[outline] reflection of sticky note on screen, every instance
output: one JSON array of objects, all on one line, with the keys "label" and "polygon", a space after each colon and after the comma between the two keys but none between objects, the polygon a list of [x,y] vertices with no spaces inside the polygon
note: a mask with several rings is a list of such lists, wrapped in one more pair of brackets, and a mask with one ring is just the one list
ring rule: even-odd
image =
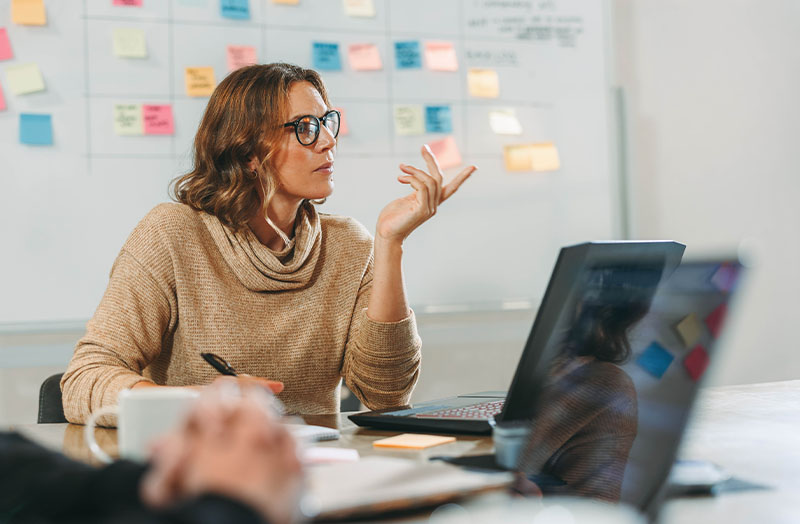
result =
[{"label": "reflection of sticky note on screen", "polygon": [[250,18],[249,0],[221,0],[220,6],[222,17],[237,20],[245,20]]},{"label": "reflection of sticky note on screen", "polygon": [[252,46],[240,45],[228,45],[226,49],[228,70],[233,71],[245,66],[252,65],[257,63],[256,49]]},{"label": "reflection of sticky note on screen", "polygon": [[722,263],[720,266],[711,277],[711,283],[720,290],[726,291],[730,291],[733,287],[735,283],[737,275],[737,269],[729,263]]},{"label": "reflection of sticky note on screen", "polygon": [[375,17],[375,9],[373,0],[343,0],[343,4],[345,12],[348,16],[355,17],[366,17],[368,18]]},{"label": "reflection of sticky note on screen", "polygon": [[113,0],[113,4],[111,5],[117,6],[142,7],[142,0]]},{"label": "reflection of sticky note on screen", "polygon": [[52,119],[50,114],[35,114],[21,113],[19,123],[19,139],[22,144],[35,145],[53,145]]},{"label": "reflection of sticky note on screen", "polygon": [[394,108],[394,116],[395,130],[398,135],[408,136],[409,135],[419,135],[423,134],[425,130],[422,106],[418,105],[396,105]]},{"label": "reflection of sticky note on screen", "polygon": [[45,89],[44,80],[37,64],[33,63],[18,65],[6,67],[6,77],[8,82],[9,88],[14,94],[19,95],[42,91]]},{"label": "reflection of sticky note on screen", "polygon": [[717,338],[722,328],[727,311],[727,303],[722,303],[710,314],[706,317],[705,322],[713,337]]},{"label": "reflection of sticky note on screen", "polygon": [[558,153],[553,143],[549,142],[541,143],[509,145],[504,147],[504,158],[506,170],[511,171],[550,171],[559,169],[560,166]]},{"label": "reflection of sticky note on screen", "polygon": [[326,71],[338,71],[342,70],[341,61],[339,53],[339,47],[337,43],[312,42],[312,62],[315,69]]},{"label": "reflection of sticky note on screen", "polygon": [[396,436],[373,441],[373,447],[395,448],[418,449],[422,449],[434,446],[450,443],[456,441],[455,437],[451,437],[435,435],[413,434],[402,434]]},{"label": "reflection of sticky note on screen", "polygon": [[7,32],[6,28],[0,26],[0,60],[8,60],[13,58],[13,53],[10,42]]},{"label": "reflection of sticky note on screen", "polygon": [[0,85],[0,111],[6,110],[6,104],[3,92],[2,85]]},{"label": "reflection of sticky note on screen", "polygon": [[426,132],[431,133],[452,133],[452,119],[450,106],[426,106],[425,111]]},{"label": "reflection of sticky note on screen", "polygon": [[707,367],[709,362],[709,357],[704,347],[699,345],[698,345],[686,356],[683,363],[690,377],[695,381],[699,380]]},{"label": "reflection of sticky note on screen", "polygon": [[522,127],[513,109],[503,109],[490,111],[489,118],[490,127],[495,134],[504,135],[518,135],[522,133]]},{"label": "reflection of sticky note on screen", "polygon": [[174,123],[172,109],[171,105],[143,105],[142,110],[144,125],[144,133],[147,135],[172,135],[174,132]]},{"label": "reflection of sticky note on screen", "polygon": [[462,159],[455,140],[451,135],[443,139],[431,142],[428,145],[433,153],[436,157],[440,167],[443,169],[447,169],[452,167],[456,167],[462,164]]},{"label": "reflection of sticky note on screen", "polygon": [[403,41],[394,43],[395,55],[395,61],[397,69],[418,69],[422,67],[422,59],[419,41]]},{"label": "reflection of sticky note on screen", "polygon": [[353,44],[348,47],[348,55],[351,68],[358,71],[377,70],[382,70],[382,63],[379,51],[375,44]]},{"label": "reflection of sticky note on screen", "polygon": [[214,71],[213,67],[185,67],[185,81],[186,93],[188,96],[199,97],[210,96],[215,88],[215,84]]},{"label": "reflection of sticky note on screen", "polygon": [[682,319],[675,327],[686,348],[693,346],[699,339],[702,333],[702,325],[697,316],[693,312]]},{"label": "reflection of sticky note on screen", "polygon": [[468,74],[468,87],[470,95],[475,97],[490,98],[497,98],[499,95],[499,80],[497,72],[491,69],[469,69]]},{"label": "reflection of sticky note on screen", "polygon": [[13,23],[20,25],[46,25],[46,12],[43,0],[12,0],[11,7],[11,16]]},{"label": "reflection of sticky note on screen", "polygon": [[115,55],[119,57],[134,58],[143,58],[147,57],[147,51],[144,31],[140,29],[124,28],[116,28],[113,32],[113,47]]},{"label": "reflection of sticky note on screen", "polygon": [[651,375],[657,378],[661,378],[671,363],[675,358],[657,342],[654,342],[646,348],[636,361],[639,366]]},{"label": "reflection of sticky note on screen", "polygon": [[340,112],[340,123],[339,136],[344,136],[349,134],[349,129],[345,110],[341,107],[333,107]]},{"label": "reflection of sticky note on screen", "polygon": [[436,71],[458,71],[458,63],[455,50],[451,42],[425,42],[425,59],[428,69]]},{"label": "reflection of sticky note on screen", "polygon": [[141,104],[114,104],[114,132],[118,135],[127,136],[144,135],[144,127]]}]

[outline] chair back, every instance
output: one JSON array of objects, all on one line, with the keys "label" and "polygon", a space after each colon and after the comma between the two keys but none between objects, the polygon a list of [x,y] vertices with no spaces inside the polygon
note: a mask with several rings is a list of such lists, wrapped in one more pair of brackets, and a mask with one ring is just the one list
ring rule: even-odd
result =
[{"label": "chair back", "polygon": [[39,403],[37,423],[66,423],[67,421],[64,414],[62,402],[62,395],[60,383],[63,373],[59,373],[51,376],[44,380],[40,388],[39,397]]}]

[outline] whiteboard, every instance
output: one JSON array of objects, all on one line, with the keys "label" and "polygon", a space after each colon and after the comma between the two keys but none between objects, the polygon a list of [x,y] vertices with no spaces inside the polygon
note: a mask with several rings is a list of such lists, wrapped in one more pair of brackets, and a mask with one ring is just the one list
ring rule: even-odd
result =
[{"label": "whiteboard", "polygon": [[[45,92],[17,96],[8,91],[6,75],[0,77],[8,108],[0,113],[0,225],[3,241],[0,323],[68,321],[89,319],[102,296],[113,260],[133,227],[155,204],[167,200],[168,181],[189,169],[191,140],[208,99],[185,96],[184,67],[213,66],[217,83],[227,74],[226,45],[256,46],[260,62],[287,61],[310,67],[312,41],[339,42],[344,70],[323,73],[333,105],[344,107],[351,133],[341,138],[336,163],[336,189],[321,211],[353,216],[373,231],[378,212],[387,202],[409,191],[396,181],[398,162],[421,165],[419,146],[444,135],[396,136],[392,112],[395,104],[451,105],[454,136],[465,162],[479,165],[479,170],[431,221],[412,234],[405,247],[405,270],[409,300],[416,309],[446,305],[496,304],[517,300],[539,301],[560,245],[616,236],[618,215],[611,154],[605,1],[567,0],[375,0],[375,18],[350,18],[338,0],[301,0],[298,6],[279,5],[266,0],[250,0],[250,20],[223,19],[218,0],[144,0],[142,7],[114,7],[111,0],[46,1],[48,24],[42,27],[12,25],[8,0],[0,3],[0,27],[7,27],[15,56],[0,67],[36,61],[45,79]],[[119,103],[172,104],[176,128],[173,136],[116,136],[112,128],[113,105]],[[460,64],[458,72],[396,69],[393,42],[443,40],[453,42]],[[554,172],[510,173],[503,168],[502,145],[552,141],[558,147],[562,167]],[[26,146],[17,141],[20,112],[53,114],[54,146]],[[121,59],[112,53],[112,32],[121,27],[144,30],[149,54],[146,59]],[[500,96],[495,99],[473,98],[467,91],[467,69],[494,68],[499,74]],[[384,65],[382,71],[354,72],[347,63],[346,46],[356,43],[376,43]],[[489,127],[488,112],[495,108],[514,108],[525,130],[518,136],[495,135]]]}]

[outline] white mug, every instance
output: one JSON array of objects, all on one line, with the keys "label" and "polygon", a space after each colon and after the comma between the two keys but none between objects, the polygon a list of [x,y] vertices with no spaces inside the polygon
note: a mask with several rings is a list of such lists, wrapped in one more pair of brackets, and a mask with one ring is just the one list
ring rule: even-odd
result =
[{"label": "white mug", "polygon": [[102,416],[116,414],[118,423],[117,431],[119,455],[123,458],[139,461],[146,460],[150,444],[157,437],[162,435],[178,425],[199,396],[199,391],[185,388],[156,388],[129,389],[119,392],[117,405],[104,407],[92,413],[86,423],[84,436],[91,452],[100,462],[110,463],[113,459],[97,444],[94,434],[97,419]]}]

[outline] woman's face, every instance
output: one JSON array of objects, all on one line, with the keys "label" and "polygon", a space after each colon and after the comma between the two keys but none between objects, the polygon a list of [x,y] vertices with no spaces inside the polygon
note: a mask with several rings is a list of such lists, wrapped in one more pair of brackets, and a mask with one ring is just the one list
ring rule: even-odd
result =
[{"label": "woman's face", "polygon": [[[286,127],[273,164],[277,181],[277,190],[274,196],[291,200],[320,199],[327,197],[332,193],[334,185],[333,176],[333,165],[336,148],[336,140],[325,126],[321,124],[318,138],[312,145],[304,146],[296,139],[294,127]],[[302,116],[311,115],[321,118],[329,109],[319,92],[308,82],[295,82],[289,89],[289,122],[294,121]]]}]

